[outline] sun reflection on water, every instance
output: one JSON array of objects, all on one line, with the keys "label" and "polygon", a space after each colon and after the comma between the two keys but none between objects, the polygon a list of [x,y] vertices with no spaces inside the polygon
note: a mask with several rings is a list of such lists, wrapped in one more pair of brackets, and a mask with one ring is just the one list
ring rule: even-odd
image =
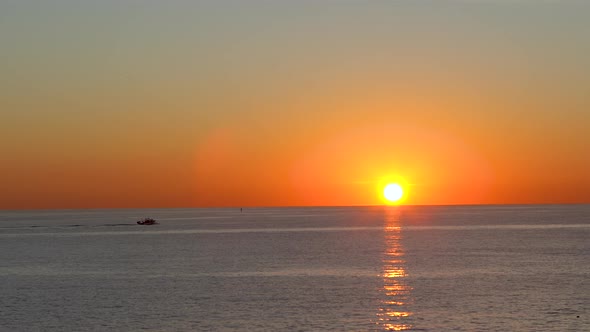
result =
[{"label": "sun reflection on water", "polygon": [[383,299],[381,302],[377,316],[378,320],[377,324],[384,330],[393,331],[400,331],[412,329],[413,325],[409,322],[409,318],[414,314],[407,308],[411,301],[411,287],[407,284],[406,279],[407,275],[405,267],[404,252],[401,243],[400,210],[396,207],[385,207],[385,242],[386,248],[383,259],[383,270],[382,275],[384,284],[382,289]]}]

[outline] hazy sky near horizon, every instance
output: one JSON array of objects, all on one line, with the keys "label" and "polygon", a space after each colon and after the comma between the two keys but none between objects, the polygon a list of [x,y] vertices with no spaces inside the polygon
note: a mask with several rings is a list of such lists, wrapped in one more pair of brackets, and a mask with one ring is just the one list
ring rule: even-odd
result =
[{"label": "hazy sky near horizon", "polygon": [[50,208],[316,205],[380,204],[380,184],[389,179],[405,183],[408,204],[590,203],[590,1],[479,0],[427,1],[14,1],[0,1],[0,209]]}]

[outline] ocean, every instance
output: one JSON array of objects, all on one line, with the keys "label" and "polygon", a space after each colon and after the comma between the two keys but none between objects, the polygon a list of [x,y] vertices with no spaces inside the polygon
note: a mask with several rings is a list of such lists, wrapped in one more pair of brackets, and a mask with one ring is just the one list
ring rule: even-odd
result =
[{"label": "ocean", "polygon": [[[590,331],[590,205],[497,205],[493,206],[442,206],[270,208],[196,209],[130,209],[23,211],[0,211],[0,331],[399,331]],[[153,217],[161,224],[149,226],[136,225],[136,219]]]}]

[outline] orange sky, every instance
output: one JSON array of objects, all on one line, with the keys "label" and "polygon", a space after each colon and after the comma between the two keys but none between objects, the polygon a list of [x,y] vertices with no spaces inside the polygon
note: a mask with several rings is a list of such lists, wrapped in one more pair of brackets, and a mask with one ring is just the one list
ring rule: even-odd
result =
[{"label": "orange sky", "polygon": [[0,35],[5,51],[0,80],[0,209],[61,208],[352,205],[381,204],[380,187],[387,178],[405,183],[406,204],[471,204],[590,203],[590,78],[588,5],[492,1],[472,3],[450,1],[426,5],[409,2],[355,3],[261,3],[256,7],[233,4],[193,4],[172,1],[141,6],[131,3],[78,4],[58,5],[0,4],[0,12],[8,13]]}]

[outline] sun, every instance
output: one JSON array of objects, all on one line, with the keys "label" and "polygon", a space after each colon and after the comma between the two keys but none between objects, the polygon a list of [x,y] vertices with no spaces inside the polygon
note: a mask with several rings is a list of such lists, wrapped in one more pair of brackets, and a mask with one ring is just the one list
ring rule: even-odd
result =
[{"label": "sun", "polygon": [[383,194],[386,200],[392,203],[393,203],[397,202],[401,200],[404,194],[403,188],[400,185],[396,183],[390,183],[385,186],[383,190]]}]

